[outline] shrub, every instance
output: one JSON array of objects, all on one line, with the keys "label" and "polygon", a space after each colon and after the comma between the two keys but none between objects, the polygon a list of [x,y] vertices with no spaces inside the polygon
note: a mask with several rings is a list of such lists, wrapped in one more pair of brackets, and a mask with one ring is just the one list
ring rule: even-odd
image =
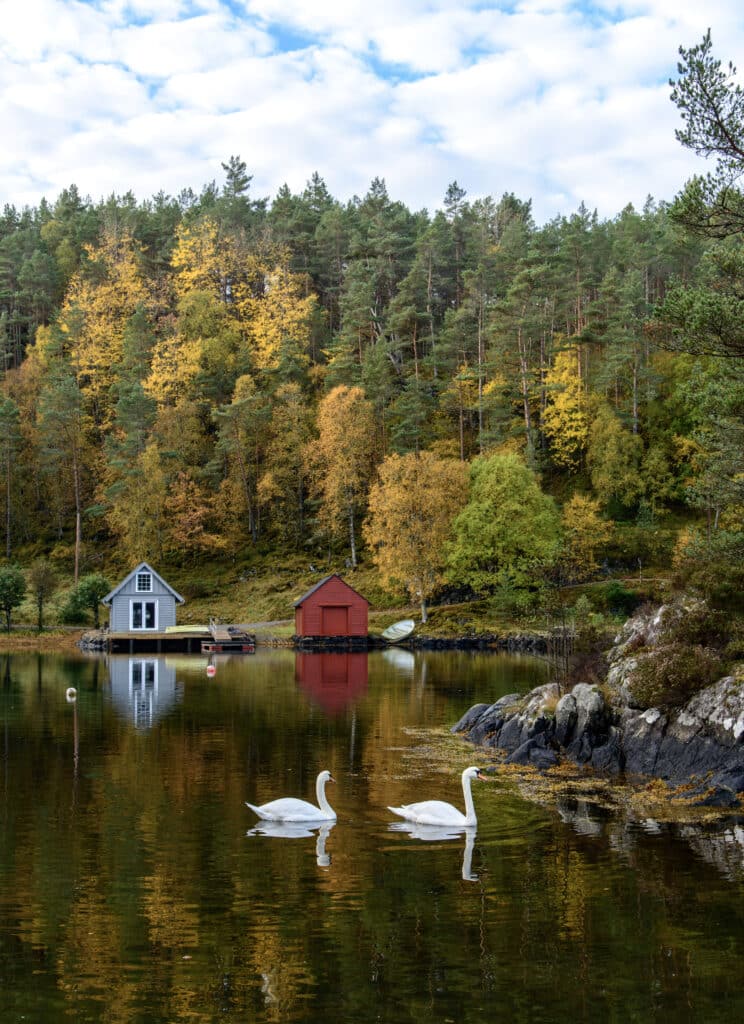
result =
[{"label": "shrub", "polygon": [[674,641],[685,644],[718,647],[726,640],[726,622],[722,612],[709,608],[703,601],[696,601],[682,610],[682,614],[665,624],[665,632],[670,642]]},{"label": "shrub", "polygon": [[744,533],[719,529],[709,536],[699,531],[686,531],[680,536],[674,556],[674,572],[673,583],[677,589],[685,589],[702,596],[710,603],[729,612],[744,609]]},{"label": "shrub", "polygon": [[740,637],[735,637],[730,640],[726,646],[724,653],[726,658],[729,662],[744,661],[744,638]]},{"label": "shrub", "polygon": [[86,624],[90,621],[87,609],[81,602],[77,590],[72,589],[63,601],[60,608],[59,613],[60,620],[64,623],[70,625],[75,625]]},{"label": "shrub", "polygon": [[653,565],[666,566],[672,556],[676,535],[672,528],[654,526],[652,527],[618,522],[605,548],[605,554],[608,565],[620,570],[639,571],[639,565],[644,568]]},{"label": "shrub", "polygon": [[631,615],[639,606],[643,599],[636,591],[625,587],[621,581],[613,580],[605,585],[597,596],[597,602],[612,614],[627,616]]},{"label": "shrub", "polygon": [[699,644],[665,644],[646,654],[639,657],[630,679],[630,691],[634,701],[639,707],[646,708],[652,707],[667,708],[679,707],[685,703],[695,694],[708,686],[721,676],[723,667],[719,655],[714,651]]}]

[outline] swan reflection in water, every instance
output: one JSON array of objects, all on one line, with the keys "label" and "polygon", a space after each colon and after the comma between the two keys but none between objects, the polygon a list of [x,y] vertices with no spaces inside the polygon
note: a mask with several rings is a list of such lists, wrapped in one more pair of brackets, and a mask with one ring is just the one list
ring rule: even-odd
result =
[{"label": "swan reflection in water", "polygon": [[247,836],[261,835],[287,839],[309,837],[317,831],[316,846],[316,859],[318,866],[327,867],[331,865],[331,855],[326,852],[325,845],[327,837],[335,825],[336,821],[325,821],[321,823],[309,821],[305,822],[290,822],[263,820],[247,832]]},{"label": "swan reflection in water", "polygon": [[404,832],[413,838],[429,842],[452,840],[464,835],[465,839],[462,867],[462,879],[466,881],[477,881],[479,876],[472,872],[472,857],[477,828],[473,827],[440,826],[420,824],[405,821],[390,823],[388,827],[389,831]]}]

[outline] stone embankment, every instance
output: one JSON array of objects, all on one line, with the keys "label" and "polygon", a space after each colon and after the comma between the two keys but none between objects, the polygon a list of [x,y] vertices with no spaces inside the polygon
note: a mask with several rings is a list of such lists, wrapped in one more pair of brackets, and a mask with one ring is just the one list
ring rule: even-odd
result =
[{"label": "stone embankment", "polygon": [[490,633],[472,634],[456,637],[437,637],[422,635],[413,635],[404,645],[413,649],[428,650],[497,650],[514,653],[545,654],[549,645],[549,637],[535,633],[501,635]]},{"label": "stone embankment", "polygon": [[669,634],[684,635],[686,608],[679,606],[639,615],[628,621],[608,655],[610,667],[605,685],[576,684],[568,691],[554,682],[536,688],[526,695],[510,694],[491,704],[475,704],[451,730],[466,735],[472,742],[507,752],[507,762],[548,769],[565,757],[606,773],[659,777],[674,786],[686,786],[701,805],[737,807],[744,792],[744,674],[728,675],[698,690],[681,705],[649,707],[637,699],[639,666],[650,659],[667,657]]},{"label": "stone embankment", "polygon": [[100,629],[96,630],[89,630],[83,633],[77,642],[77,646],[84,651],[100,652],[107,650],[107,631]]}]

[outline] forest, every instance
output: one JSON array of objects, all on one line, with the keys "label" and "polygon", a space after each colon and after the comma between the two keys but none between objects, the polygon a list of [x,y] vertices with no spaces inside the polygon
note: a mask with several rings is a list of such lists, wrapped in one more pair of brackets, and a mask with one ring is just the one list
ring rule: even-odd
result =
[{"label": "forest", "polygon": [[315,565],[373,566],[383,584],[425,608],[443,594],[487,595],[517,609],[539,605],[548,587],[652,567],[728,608],[741,601],[744,579],[743,200],[735,182],[744,167],[743,100],[728,71],[713,57],[709,34],[699,46],[683,52],[672,96],[683,117],[680,143],[717,159],[715,171],[691,180],[672,201],[648,199],[641,210],[628,205],[607,221],[585,207],[537,226],[528,200],[509,192],[475,199],[452,181],[436,211],[407,209],[376,176],[365,195],[341,203],[316,173],[298,195],[284,185],[273,198],[254,196],[249,168],[238,155],[225,159],[219,183],[140,201],[131,192],[94,201],[72,185],[52,201],[20,210],[6,203],[0,218],[0,488],[6,573],[45,560],[56,574],[76,583],[88,573],[127,570],[144,558],[157,567],[258,566],[296,555]]}]

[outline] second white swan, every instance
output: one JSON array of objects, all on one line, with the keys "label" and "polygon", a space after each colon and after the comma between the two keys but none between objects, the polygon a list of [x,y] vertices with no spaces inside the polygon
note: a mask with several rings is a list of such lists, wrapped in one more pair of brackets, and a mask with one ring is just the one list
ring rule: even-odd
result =
[{"label": "second white swan", "polygon": [[462,785],[465,803],[465,815],[451,804],[438,800],[428,800],[398,807],[387,807],[390,811],[415,824],[428,825],[469,827],[477,825],[477,821],[471,789],[471,782],[475,777],[484,781],[486,777],[479,768],[470,766],[462,772]]},{"label": "second white swan", "polygon": [[330,805],[325,794],[326,782],[335,782],[330,771],[324,770],[319,773],[316,780],[316,795],[318,807],[307,801],[295,798],[280,798],[259,806],[255,806],[246,801],[246,805],[257,814],[259,818],[269,821],[300,822],[307,821],[335,821],[337,817],[336,813]]}]

